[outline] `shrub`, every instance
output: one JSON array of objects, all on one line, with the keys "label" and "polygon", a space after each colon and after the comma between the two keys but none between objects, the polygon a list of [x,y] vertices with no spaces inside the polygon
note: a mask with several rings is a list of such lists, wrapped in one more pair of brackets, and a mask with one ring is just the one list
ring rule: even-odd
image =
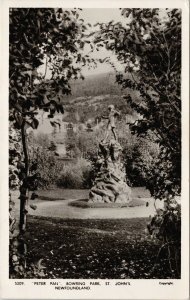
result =
[{"label": "shrub", "polygon": [[72,166],[70,169],[70,166],[65,166],[64,170],[61,173],[61,175],[57,182],[57,184],[59,187],[70,188],[82,188],[83,177],[82,174],[81,170],[76,166]]},{"label": "shrub", "polygon": [[48,148],[49,147],[51,142],[48,134],[46,134],[42,132],[40,132],[36,134],[34,134],[34,131],[30,131],[28,134],[28,140],[30,145],[35,144],[45,148]]},{"label": "shrub", "polygon": [[63,166],[52,151],[48,151],[48,149],[38,146],[32,146],[30,148],[32,164],[36,164],[37,168],[36,170],[39,174],[39,187],[42,188],[47,188],[51,186],[51,185],[55,185]]},{"label": "shrub", "polygon": [[165,205],[164,209],[157,209],[156,213],[147,226],[149,232],[152,236],[152,238],[156,239],[158,238],[162,243],[157,255],[152,271],[153,272],[156,267],[159,267],[158,262],[159,257],[161,256],[162,252],[167,251],[168,258],[168,262],[173,279],[174,278],[180,278],[181,268],[181,207],[180,203],[178,203],[176,199],[171,200],[169,203],[165,201]]},{"label": "shrub", "polygon": [[78,159],[76,163],[77,164],[72,164],[65,166],[64,167],[61,172],[61,174],[58,180],[57,179],[57,184],[59,187],[70,188],[89,188],[91,184],[91,165],[87,160],[83,159]]},{"label": "shrub", "polygon": [[150,175],[152,171],[155,167],[155,161],[157,160],[159,153],[159,145],[155,143],[152,137],[146,138],[131,136],[133,137],[125,141],[124,151],[124,159],[125,163],[127,180],[131,186],[144,186],[148,187],[148,184],[150,179]]}]

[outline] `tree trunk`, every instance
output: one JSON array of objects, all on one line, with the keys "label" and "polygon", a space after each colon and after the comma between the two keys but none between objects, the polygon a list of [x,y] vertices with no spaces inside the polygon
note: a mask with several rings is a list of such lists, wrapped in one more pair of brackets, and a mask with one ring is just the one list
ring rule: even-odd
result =
[{"label": "tree trunk", "polygon": [[24,179],[22,184],[20,188],[20,221],[19,226],[20,232],[21,234],[25,232],[26,228],[26,224],[27,206],[27,180],[29,165],[28,153],[27,149],[26,132],[25,127],[25,123],[23,122],[21,129],[21,134],[23,150],[24,158],[25,169],[24,170]]},{"label": "tree trunk", "polygon": [[[11,212],[12,212],[12,207],[10,207],[9,221],[14,226],[10,226],[10,240],[9,261],[9,274],[10,278],[15,278],[24,277],[26,268],[27,267],[26,262],[27,245],[26,244],[24,234],[26,230],[27,200],[27,193],[28,189],[27,184],[27,179],[29,168],[29,163],[27,147],[26,133],[24,121],[21,128],[21,136],[24,158],[24,170],[22,170],[23,176],[23,182],[20,188],[20,211],[19,228],[19,232],[15,226],[16,220]],[[10,204],[12,204],[11,197],[10,199]]]}]

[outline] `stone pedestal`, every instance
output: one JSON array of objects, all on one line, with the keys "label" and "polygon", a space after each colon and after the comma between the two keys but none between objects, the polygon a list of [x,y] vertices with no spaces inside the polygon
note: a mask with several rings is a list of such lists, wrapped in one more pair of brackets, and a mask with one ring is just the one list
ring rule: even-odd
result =
[{"label": "stone pedestal", "polygon": [[121,160],[122,148],[118,141],[112,140],[108,142],[101,142],[99,145],[99,156],[98,160],[99,166],[99,171],[92,187],[89,194],[89,202],[101,202],[108,203],[112,202],[123,203],[127,203],[131,201],[131,191],[130,187],[126,184],[126,176],[124,166]]}]

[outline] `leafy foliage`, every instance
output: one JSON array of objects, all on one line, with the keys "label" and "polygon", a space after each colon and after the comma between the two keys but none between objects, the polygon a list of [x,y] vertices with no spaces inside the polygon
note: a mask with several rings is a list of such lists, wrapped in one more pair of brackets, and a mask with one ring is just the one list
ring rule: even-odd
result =
[{"label": "leafy foliage", "polygon": [[[39,174],[37,171],[37,163],[30,165],[30,161],[28,151],[27,128],[37,129],[39,121],[37,117],[39,109],[49,112],[49,118],[53,118],[54,114],[58,112],[64,113],[63,105],[60,102],[60,96],[64,94],[69,94],[71,89],[69,83],[70,78],[76,79],[80,77],[81,65],[91,62],[88,56],[83,56],[82,51],[84,47],[84,32],[87,28],[84,24],[84,20],[79,18],[79,9],[74,9],[70,11],[59,8],[11,8],[9,22],[10,27],[9,44],[9,118],[15,129],[19,130],[21,149],[18,150],[17,143],[13,141],[11,151],[17,155],[20,150],[20,162],[17,166],[16,172],[19,178],[20,192],[20,233],[23,234],[26,229],[26,223],[28,192],[30,190],[36,190],[38,186]],[[45,62],[45,68],[44,75],[40,73],[39,69]],[[51,79],[47,82],[46,80],[47,70],[51,73]],[[13,167],[10,173],[11,180],[15,179]],[[25,270],[25,262],[22,262],[22,266]],[[18,261],[22,260],[22,253]],[[11,158],[13,165],[15,161]],[[23,239],[23,248],[25,246]]]},{"label": "leafy foliage", "polygon": [[159,154],[159,145],[152,140],[150,134],[148,138],[142,137],[137,137],[128,133],[127,138],[123,141],[124,147],[124,158],[126,170],[126,176],[127,180],[131,186],[148,186],[148,182],[152,180],[152,174],[155,167],[155,162],[158,158]]},{"label": "leafy foliage", "polygon": [[69,188],[89,188],[91,185],[91,164],[87,161],[86,160],[82,158],[77,160],[75,164],[71,164],[64,166],[64,167],[60,173],[57,181],[57,185],[60,187]]},{"label": "leafy foliage", "polygon": [[30,155],[32,163],[32,165],[36,165],[37,167],[36,171],[39,173],[38,187],[41,188],[46,188],[50,187],[55,184],[58,179],[63,168],[63,164],[58,160],[54,153],[46,148],[41,147],[36,145],[34,145],[30,147]]},{"label": "leafy foliage", "polygon": [[[9,74],[10,82],[9,92],[10,96],[9,100],[10,106],[10,119],[14,124],[15,128],[20,129],[23,152],[23,157],[20,180],[22,180],[22,185],[20,186],[22,209],[20,224],[20,230],[25,230],[26,217],[25,216],[26,194],[29,187],[34,188],[34,184],[37,188],[37,180],[38,174],[29,175],[29,161],[27,145],[26,128],[31,127],[35,130],[38,126],[38,119],[36,118],[39,108],[49,112],[49,117],[52,118],[56,111],[63,113],[64,111],[62,105],[59,100],[59,95],[66,94],[70,92],[69,80],[72,76],[77,77],[80,72],[80,68],[74,66],[78,59],[79,54],[83,48],[82,31],[86,28],[81,20],[78,20],[79,15],[77,10],[69,11],[64,11],[61,9],[52,9],[34,8],[22,9],[16,8],[10,10],[10,32],[9,45],[10,63]],[[50,68],[52,77],[47,88],[46,81],[44,90],[44,84],[46,73],[42,77],[37,70],[44,62],[44,58],[46,61],[46,69]],[[57,99],[49,98],[51,97],[56,94]],[[32,185],[32,179],[35,183]]]},{"label": "leafy foliage", "polygon": [[[152,221],[154,229],[159,231],[163,241],[167,246],[170,264],[170,271],[173,272],[171,264],[171,260],[175,261],[177,270],[179,263],[179,251],[171,254],[171,248],[175,245],[174,249],[180,248],[180,209],[171,211],[172,201],[176,202],[175,197],[180,195],[181,189],[181,11],[178,9],[121,9],[121,13],[128,23],[124,27],[121,22],[115,23],[112,21],[107,24],[99,24],[99,31],[95,36],[94,41],[97,45],[97,47],[104,46],[115,53],[118,59],[125,67],[125,73],[117,73],[116,80],[121,85],[124,90],[136,90],[139,94],[139,100],[135,99],[128,93],[125,98],[130,107],[138,113],[139,117],[135,122],[130,124],[131,131],[138,136],[147,136],[150,132],[154,142],[158,143],[159,147],[159,154],[148,169],[145,168],[146,176],[146,185],[155,199],[166,200],[166,204],[160,215],[158,210]],[[143,169],[145,164],[141,161]],[[127,74],[131,74],[131,79]]]},{"label": "leafy foliage", "polygon": [[[35,117],[39,108],[49,112],[49,118],[53,117],[55,111],[64,113],[62,105],[59,102],[61,95],[70,93],[69,79],[80,77],[80,66],[76,65],[80,57],[86,64],[86,57],[82,57],[81,53],[84,47],[83,32],[86,28],[81,19],[79,20],[77,10],[69,11],[64,11],[61,9],[43,9],[30,8],[26,9],[11,9],[10,14],[10,100],[11,118],[15,121],[15,125],[19,128],[24,124],[33,128],[37,128],[39,122]],[[39,67],[44,64],[44,59],[46,62],[46,66],[51,72],[51,80],[48,81],[48,86],[45,78],[46,73],[43,75],[39,73]]]},{"label": "leafy foliage", "polygon": [[76,149],[78,149],[78,155],[81,157],[88,159],[92,157],[92,156],[96,156],[97,152],[98,144],[103,135],[103,133],[100,128],[100,130],[88,131],[88,128],[85,128],[85,130],[81,130],[77,132],[73,132],[71,135],[69,131],[68,133],[65,142],[68,149],[75,150],[75,155],[77,154]]},{"label": "leafy foliage", "polygon": [[9,128],[9,186],[11,189],[15,189],[19,187],[20,183],[18,175],[18,167],[22,165],[21,164],[20,162],[22,157],[22,150],[20,142],[21,142],[21,136],[19,132],[15,130],[10,121]]},{"label": "leafy foliage", "polygon": [[[131,79],[120,73],[117,74],[117,82],[125,89],[139,91],[139,101],[133,99],[130,95],[126,95],[126,99],[131,108],[141,116],[137,121],[130,125],[131,130],[138,135],[146,135],[149,130],[155,135],[155,140],[160,146],[160,156],[156,164],[155,172],[152,175],[152,181],[149,185],[152,194],[157,198],[166,198],[168,193],[174,196],[180,194],[180,188],[181,176],[180,172],[181,156],[181,64],[181,11],[177,9],[170,10],[148,9],[122,9],[121,13],[127,21],[127,25],[125,27],[120,23],[109,22],[109,24],[99,24],[100,29],[94,40],[97,45],[104,45],[107,49],[112,51],[116,54],[117,58],[125,67],[125,72],[131,74]],[[165,19],[161,18],[160,13],[165,14]],[[158,184],[154,183],[158,178]]]},{"label": "leafy foliage", "polygon": [[160,255],[163,250],[167,251],[170,270],[171,274],[175,277],[180,275],[181,255],[181,206],[174,200],[167,204],[164,210],[157,210],[156,215],[152,218],[151,222],[147,226],[149,231],[151,235],[158,239],[162,241],[162,244],[158,252],[152,271],[153,272],[158,264],[158,260]]}]

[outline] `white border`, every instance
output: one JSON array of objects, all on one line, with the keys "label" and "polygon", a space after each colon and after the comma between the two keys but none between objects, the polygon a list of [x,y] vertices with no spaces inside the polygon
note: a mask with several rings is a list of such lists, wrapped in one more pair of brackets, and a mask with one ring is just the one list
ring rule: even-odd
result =
[{"label": "white border", "polygon": [[[0,111],[1,133],[0,146],[1,150],[0,193],[0,244],[1,248],[0,263],[0,295],[3,299],[7,298],[12,299],[173,299],[188,299],[189,295],[189,197],[189,168],[189,85],[189,4],[188,0],[162,0],[158,1],[152,0],[122,0],[118,1],[114,0],[72,0],[68,1],[48,0],[27,0],[3,0],[0,2],[1,8],[1,26],[2,30],[1,41],[1,64],[2,68],[1,77],[1,90]],[[24,280],[25,286],[15,286],[14,280],[8,278],[8,185],[8,70],[9,66],[8,47],[8,11],[9,7],[73,7],[90,8],[137,7],[146,8],[150,7],[169,8],[182,8],[182,202],[182,275],[181,279],[175,280],[122,280],[131,282],[131,286],[117,286],[113,285],[119,280],[109,280],[110,284],[109,288],[104,285],[106,280],[97,280],[103,284],[99,287],[95,287],[90,291],[55,291],[53,287],[48,285],[51,280],[39,280],[48,282],[45,289],[43,286],[34,286],[33,281],[40,281],[31,279]],[[159,282],[168,282],[173,282],[173,284],[168,286],[160,285]],[[93,280],[72,280],[71,281],[84,281],[89,282]],[[57,282],[69,281],[56,279]]]}]

